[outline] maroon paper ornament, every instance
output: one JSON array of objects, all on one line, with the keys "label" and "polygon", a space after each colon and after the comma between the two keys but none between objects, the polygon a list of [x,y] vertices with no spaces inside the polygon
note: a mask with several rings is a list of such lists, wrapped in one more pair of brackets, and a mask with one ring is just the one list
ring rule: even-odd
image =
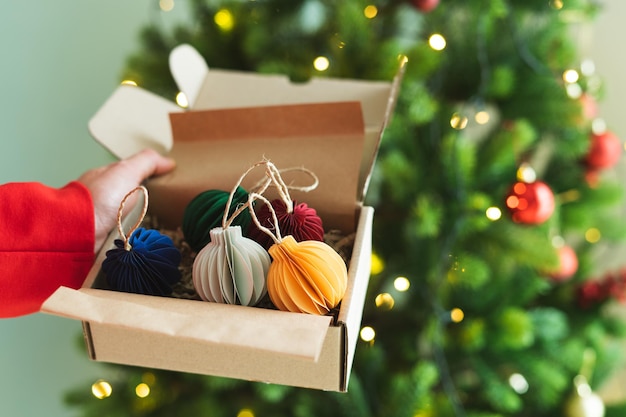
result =
[{"label": "maroon paper ornament", "polygon": [[506,198],[506,205],[510,212],[513,220],[518,223],[529,224],[541,224],[550,218],[554,210],[555,206],[554,194],[547,184],[541,181],[530,182],[530,183],[518,181],[511,188]]},{"label": "maroon paper ornament", "polygon": [[[255,213],[259,224],[275,233],[275,224],[273,220],[274,215],[277,219],[277,225],[282,234],[292,236],[297,242],[310,240],[317,241],[324,241],[324,232],[322,219],[317,214],[315,209],[302,202],[298,203],[291,198],[288,187],[283,180],[278,169],[272,164],[268,162],[267,174],[272,184],[277,188],[280,198],[272,200],[269,204],[265,204],[258,208]],[[258,227],[256,223],[252,221],[247,235],[268,250],[274,243],[272,237]],[[312,176],[315,180],[313,185],[306,187],[291,187],[304,191],[309,191],[317,187],[317,177],[311,172],[301,167],[301,170]]]},{"label": "maroon paper ornament", "polygon": [[[292,201],[289,205],[284,201],[280,199],[274,199],[270,204],[275,212],[278,222],[280,230],[286,235],[290,235],[298,242],[307,240],[324,241],[324,234],[323,223],[321,219],[314,208],[309,207],[306,203],[299,203]],[[249,227],[248,236],[260,244],[268,250],[274,243],[271,237],[259,229],[253,221]],[[256,215],[260,223],[269,229],[273,230],[272,216],[269,205],[265,204],[257,209]]]}]

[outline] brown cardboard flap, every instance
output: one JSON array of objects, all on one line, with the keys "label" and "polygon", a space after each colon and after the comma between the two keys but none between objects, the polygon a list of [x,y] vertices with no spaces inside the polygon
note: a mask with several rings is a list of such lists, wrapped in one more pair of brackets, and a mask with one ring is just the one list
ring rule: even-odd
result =
[{"label": "brown cardboard flap", "polygon": [[62,286],[42,306],[42,312],[85,321],[110,325],[207,342],[208,343],[280,353],[314,361],[318,359],[327,330],[331,323],[331,317],[309,315],[256,308],[159,297],[149,297],[141,295],[85,288],[76,291]]},{"label": "brown cardboard flap", "polygon": [[[174,143],[170,154],[177,162],[177,168],[171,173],[151,180],[148,184],[150,195],[150,209],[163,224],[173,227],[181,225],[184,209],[195,196],[204,191],[214,189],[229,191],[236,185],[239,178],[249,167],[266,157],[279,168],[303,167],[315,173],[319,179],[319,187],[308,193],[292,192],[291,197],[316,209],[323,221],[326,230],[339,229],[349,233],[355,230],[356,199],[364,136],[364,128],[360,104],[356,102],[339,102],[335,103],[309,104],[212,110],[170,114]],[[313,179],[302,174],[285,174],[286,182],[298,185],[310,185]],[[266,175],[260,169],[251,173],[241,185],[248,190]],[[267,196],[272,197],[270,189]]]}]

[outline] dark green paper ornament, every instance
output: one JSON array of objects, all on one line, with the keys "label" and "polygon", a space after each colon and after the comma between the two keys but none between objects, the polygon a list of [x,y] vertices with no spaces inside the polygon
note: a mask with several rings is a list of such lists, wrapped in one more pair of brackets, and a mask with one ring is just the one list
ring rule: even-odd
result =
[{"label": "dark green paper ornament", "polygon": [[[229,198],[229,192],[218,190],[207,190],[197,195],[186,207],[183,219],[182,229],[185,239],[192,249],[197,252],[210,242],[210,233],[211,229],[221,226],[227,202]],[[229,217],[240,205],[248,203],[248,192],[240,186],[235,191],[229,211]],[[246,209],[233,220],[232,224],[241,226],[242,230],[247,230],[251,220],[249,211]]]}]

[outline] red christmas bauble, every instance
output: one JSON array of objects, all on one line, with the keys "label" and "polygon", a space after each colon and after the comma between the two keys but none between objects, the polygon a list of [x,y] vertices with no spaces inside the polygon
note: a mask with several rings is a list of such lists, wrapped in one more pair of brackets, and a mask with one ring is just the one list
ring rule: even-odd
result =
[{"label": "red christmas bauble", "polygon": [[536,181],[531,183],[521,182],[516,182],[512,187],[506,197],[506,204],[511,213],[513,221],[526,224],[540,224],[548,220],[554,211],[555,205],[554,194],[547,184],[541,181]]},{"label": "red christmas bauble", "polygon": [[574,250],[570,246],[564,245],[558,249],[558,254],[560,265],[558,269],[554,271],[550,271],[548,274],[549,277],[556,281],[565,281],[572,277],[576,272],[578,268],[578,259],[576,254]]},{"label": "red christmas bauble", "polygon": [[422,12],[427,13],[433,10],[438,6],[439,2],[439,0],[411,0],[411,4],[415,7]]},{"label": "red christmas bauble", "polygon": [[597,169],[603,169],[610,168],[618,162],[621,156],[622,150],[622,146],[618,137],[611,132],[607,131],[600,134],[592,134],[590,147],[585,160],[586,165],[592,170]]}]

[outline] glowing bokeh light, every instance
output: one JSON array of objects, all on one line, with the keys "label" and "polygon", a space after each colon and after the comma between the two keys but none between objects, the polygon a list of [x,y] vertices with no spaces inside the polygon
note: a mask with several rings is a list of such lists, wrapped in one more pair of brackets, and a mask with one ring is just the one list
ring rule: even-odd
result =
[{"label": "glowing bokeh light", "polygon": [[589,228],[585,233],[585,240],[590,243],[596,243],[600,241],[601,239],[601,233],[599,229],[595,228]]},{"label": "glowing bokeh light", "polygon": [[183,92],[179,92],[176,96],[176,102],[179,106],[183,108],[187,108],[189,105],[188,100],[186,96]]},{"label": "glowing bokeh light", "polygon": [[146,398],[150,393],[150,386],[145,383],[139,383],[135,388],[135,394],[140,398]]},{"label": "glowing bokeh light", "polygon": [[395,301],[392,295],[388,293],[382,293],[377,295],[375,299],[375,303],[377,307],[383,310],[390,310],[394,307]]},{"label": "glowing bokeh light", "polygon": [[404,292],[408,290],[410,286],[410,282],[407,277],[399,276],[401,277],[397,277],[394,281],[394,287],[397,291]]},{"label": "glowing bokeh light", "polygon": [[325,71],[329,68],[330,64],[330,63],[329,59],[323,56],[319,56],[313,61],[313,65],[316,70],[321,72]]},{"label": "glowing bokeh light", "polygon": [[363,12],[365,17],[369,19],[372,19],[376,17],[378,13],[378,9],[376,6],[372,5],[369,5],[365,7],[364,12]]},{"label": "glowing bokeh light", "polygon": [[447,44],[446,40],[441,34],[435,33],[430,36],[428,40],[429,46],[434,50],[439,51],[444,50]]},{"label": "glowing bokeh light", "polygon": [[220,9],[214,16],[214,21],[219,28],[227,32],[232,30],[235,24],[234,17],[232,13],[226,9]]},{"label": "glowing bokeh light", "polygon": [[96,398],[100,399],[104,399],[108,397],[112,394],[112,386],[106,381],[101,379],[92,384],[91,389],[92,393]]},{"label": "glowing bokeh light", "polygon": [[502,214],[501,210],[497,207],[494,206],[487,208],[486,213],[485,211],[486,216],[489,220],[494,221],[498,220],[501,218]]},{"label": "glowing bokeh light", "polygon": [[375,331],[372,327],[368,326],[366,326],[361,329],[360,334],[361,339],[366,342],[370,342],[374,340],[375,338]]},{"label": "glowing bokeh light", "polygon": [[159,6],[162,11],[167,12],[171,11],[174,7],[174,0],[160,0],[159,2]]}]

